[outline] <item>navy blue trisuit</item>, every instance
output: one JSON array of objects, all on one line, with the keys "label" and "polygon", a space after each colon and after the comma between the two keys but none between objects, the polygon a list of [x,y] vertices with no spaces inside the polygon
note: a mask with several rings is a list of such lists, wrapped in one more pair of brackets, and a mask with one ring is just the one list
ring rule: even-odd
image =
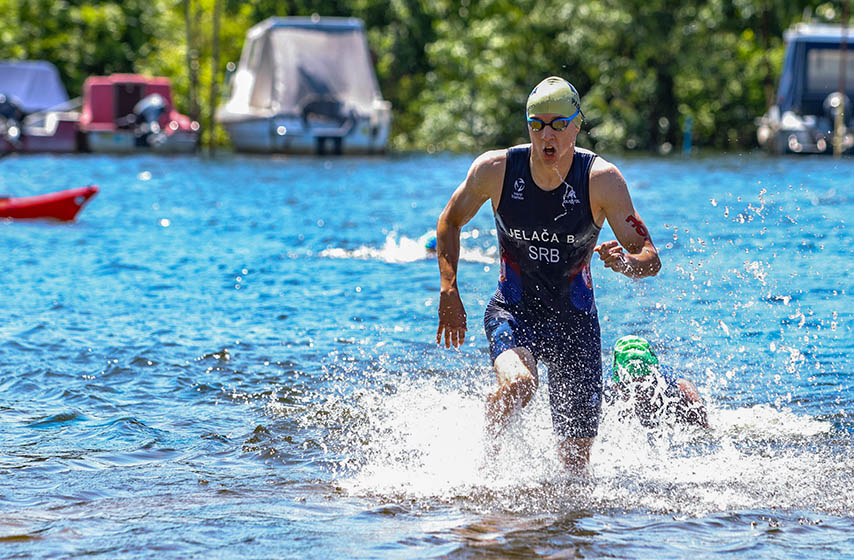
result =
[{"label": "navy blue trisuit", "polygon": [[594,222],[589,199],[589,175],[596,154],[576,147],[570,170],[560,186],[550,191],[543,190],[533,180],[530,165],[530,144],[508,149],[501,197],[495,215],[500,253],[500,275],[498,289],[486,307],[484,323],[493,362],[504,350],[523,346],[548,368],[549,396],[554,429],[562,437],[588,438],[597,435],[602,397],[601,337],[590,269],[590,261],[601,228]]}]

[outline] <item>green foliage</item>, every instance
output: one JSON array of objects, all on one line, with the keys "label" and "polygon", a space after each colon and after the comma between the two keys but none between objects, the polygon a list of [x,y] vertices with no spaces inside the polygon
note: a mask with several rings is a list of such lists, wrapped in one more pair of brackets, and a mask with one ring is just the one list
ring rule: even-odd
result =
[{"label": "green foliage", "polygon": [[[839,20],[842,0],[587,0],[578,3],[559,0],[213,0],[0,0],[4,21],[0,34],[0,59],[46,59],[57,65],[71,96],[79,95],[85,77],[123,71],[168,76],[172,80],[176,105],[185,114],[199,107],[203,128],[224,144],[226,136],[207,120],[208,108],[223,101],[209,98],[213,78],[223,82],[226,62],[239,60],[245,33],[252,25],[268,17],[318,14],[359,17],[365,22],[381,88],[394,109],[393,148],[476,151],[525,141],[524,102],[531,87],[547,75],[564,75],[579,89],[587,122],[579,143],[601,150],[630,149],[667,151],[680,142],[686,119],[692,118],[694,144],[723,149],[739,149],[754,146],[755,120],[774,98],[783,56],[782,32],[807,12],[828,20]],[[219,68],[212,68],[214,5],[219,1],[224,11],[221,20]]]}]

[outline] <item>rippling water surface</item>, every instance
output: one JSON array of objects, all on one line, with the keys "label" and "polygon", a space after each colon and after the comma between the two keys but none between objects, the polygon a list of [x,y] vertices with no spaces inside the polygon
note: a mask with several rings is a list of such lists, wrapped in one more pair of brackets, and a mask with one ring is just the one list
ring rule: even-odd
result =
[{"label": "rippling water surface", "polygon": [[659,558],[726,556],[736,558],[853,557],[854,492],[851,270],[854,204],[854,160],[738,156],[690,159],[616,159],[663,258],[664,268],[657,278],[632,282],[593,263],[606,365],[614,339],[635,332],[655,341],[662,360],[695,381],[708,405],[712,429],[706,433],[666,428],[649,433],[606,407],[592,460],[596,481],[583,483],[564,477],[555,454],[545,384],[488,455],[483,440],[484,398],[494,383],[481,324],[482,309],[495,288],[498,270],[492,216],[484,208],[464,231],[460,285],[469,315],[469,337],[460,352],[435,347],[438,273],[422,242],[454,187],[465,176],[470,156],[418,155],[376,159],[73,157],[8,157],[0,162],[0,191],[21,196],[94,183],[102,190],[73,224],[0,221],[3,250],[0,337],[0,556],[11,558],[82,556],[396,558],[509,556]]}]

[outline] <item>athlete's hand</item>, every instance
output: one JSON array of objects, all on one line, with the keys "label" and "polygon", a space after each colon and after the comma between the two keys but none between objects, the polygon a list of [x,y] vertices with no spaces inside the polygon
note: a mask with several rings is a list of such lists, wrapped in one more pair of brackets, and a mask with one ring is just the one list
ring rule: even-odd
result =
[{"label": "athlete's hand", "polygon": [[449,349],[452,344],[456,349],[463,344],[465,339],[466,325],[467,316],[463,304],[457,291],[453,290],[448,292],[441,292],[438,312],[439,318],[439,322],[436,340],[437,344],[441,344],[444,336],[444,346]]},{"label": "athlete's hand", "polygon": [[625,273],[628,268],[629,264],[626,259],[623,247],[616,240],[612,240],[603,243],[595,247],[595,251],[597,251],[601,260],[603,261],[605,267],[620,273]]}]

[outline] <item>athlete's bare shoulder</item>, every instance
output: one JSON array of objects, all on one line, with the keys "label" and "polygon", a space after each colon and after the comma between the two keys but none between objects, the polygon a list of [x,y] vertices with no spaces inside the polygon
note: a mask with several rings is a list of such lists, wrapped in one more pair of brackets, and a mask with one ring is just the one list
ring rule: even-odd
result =
[{"label": "athlete's bare shoulder", "polygon": [[493,179],[499,174],[502,178],[506,166],[507,154],[507,149],[501,149],[497,150],[492,150],[485,152],[476,158],[472,165],[470,172],[477,175],[478,179],[483,180],[488,180]]},{"label": "athlete's bare shoulder", "polygon": [[597,156],[597,160],[602,159],[602,157],[591,150],[584,148],[576,146],[575,148],[575,152],[584,154],[589,155],[595,155]]},{"label": "athlete's bare shoulder", "polygon": [[607,196],[626,190],[626,183],[622,174],[616,166],[599,155],[594,160],[590,170],[590,179],[591,191],[596,191],[596,194]]},{"label": "athlete's bare shoulder", "polygon": [[501,188],[506,167],[507,155],[507,149],[500,149],[487,151],[476,158],[470,168],[466,181],[469,187],[481,193],[488,198],[495,199],[500,196]]},{"label": "athlete's bare shoulder", "polygon": [[[599,175],[612,173],[616,172],[619,173],[619,171],[615,165],[600,155],[597,154],[597,156],[594,160],[591,169],[591,178],[594,174]],[[583,149],[577,148],[577,151],[582,151]],[[584,150],[590,153],[588,150]]]},{"label": "athlete's bare shoulder", "polygon": [[631,203],[625,179],[619,170],[614,164],[599,156],[595,158],[591,168],[589,186],[591,210],[597,224],[601,226],[609,212],[616,205],[627,206],[627,212],[631,214]]}]

